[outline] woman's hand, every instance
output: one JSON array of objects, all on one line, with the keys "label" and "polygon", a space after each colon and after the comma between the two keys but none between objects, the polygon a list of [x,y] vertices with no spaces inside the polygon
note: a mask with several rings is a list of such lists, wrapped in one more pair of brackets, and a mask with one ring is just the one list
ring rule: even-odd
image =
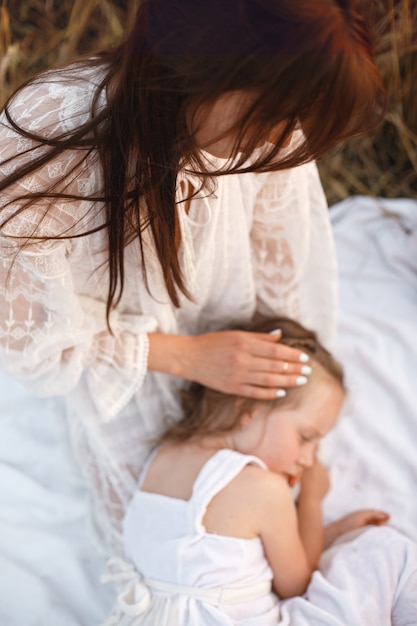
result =
[{"label": "woman's hand", "polygon": [[324,542],[325,548],[329,547],[338,537],[352,530],[358,529],[368,525],[375,525],[379,526],[387,523],[390,517],[388,513],[379,510],[371,509],[364,509],[348,514],[325,527],[324,532]]},{"label": "woman's hand", "polygon": [[149,369],[179,376],[225,393],[260,399],[272,399],[284,394],[278,392],[284,388],[305,384],[312,369],[306,364],[309,357],[299,350],[279,343],[280,333],[272,334],[241,331],[220,331],[195,336],[167,335],[156,333],[149,334],[150,348],[148,364]]}]

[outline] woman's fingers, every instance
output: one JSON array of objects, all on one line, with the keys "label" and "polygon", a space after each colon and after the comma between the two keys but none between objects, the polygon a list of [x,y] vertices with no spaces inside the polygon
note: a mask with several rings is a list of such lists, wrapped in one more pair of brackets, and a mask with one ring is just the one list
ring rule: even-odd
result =
[{"label": "woman's fingers", "polygon": [[312,368],[307,363],[309,357],[301,351],[286,345],[279,343],[280,333],[273,335],[266,333],[236,332],[237,347],[236,352],[237,368],[240,372],[240,389],[236,392],[241,395],[260,399],[271,398],[282,395],[283,388],[297,386],[306,384]]},{"label": "woman's fingers", "polygon": [[246,383],[255,386],[270,388],[292,387],[305,385],[308,381],[308,376],[302,375],[298,373],[291,374],[289,373],[277,374],[270,371],[258,371],[254,370],[247,372],[246,378],[247,377]]},{"label": "woman's fingers", "polygon": [[[295,382],[295,379],[300,376],[305,377],[311,375],[312,369],[310,365],[292,361],[285,360],[285,358],[269,358],[251,357],[251,359],[248,363],[248,371],[256,373],[269,375],[278,376],[290,386],[297,384],[305,384],[302,382]],[[259,382],[252,381],[256,384],[267,384],[269,383]],[[288,384],[289,378],[293,378],[293,381]]]},{"label": "woman's fingers", "polygon": [[[313,368],[307,363],[309,359],[308,355],[299,350],[283,344],[277,343],[277,335],[272,343],[269,335],[257,333],[253,333],[254,340],[253,349],[253,360],[248,364],[249,382],[255,385],[275,387],[290,387],[306,384]],[[269,341],[264,341],[266,336]]]},{"label": "woman's fingers", "polygon": [[237,345],[235,354],[236,360],[236,367],[247,370],[241,383],[257,386],[274,388],[279,387],[292,387],[306,384],[312,371],[311,366],[307,364],[309,356],[299,350],[283,344],[277,343],[279,336],[273,336],[271,341],[271,335],[263,333],[238,333],[237,341],[242,341],[241,346]]},{"label": "woman's fingers", "polygon": [[253,352],[254,356],[265,357],[270,359],[284,361],[293,364],[301,365],[301,366],[309,361],[309,356],[304,352],[298,349],[279,343],[280,336],[279,334],[273,335],[266,333],[245,333],[253,342]]},{"label": "woman's fingers", "polygon": [[307,384],[311,368],[300,350],[279,343],[279,334],[275,335],[242,331],[220,331],[194,336],[181,336],[150,334],[150,351],[148,365],[150,369],[161,371],[192,380],[222,392],[260,399],[270,399],[284,395],[283,388]]},{"label": "woman's fingers", "polygon": [[270,400],[275,399],[278,397],[283,397],[287,394],[284,389],[276,387],[264,387],[242,384],[234,394],[244,397],[251,398],[262,400]]}]

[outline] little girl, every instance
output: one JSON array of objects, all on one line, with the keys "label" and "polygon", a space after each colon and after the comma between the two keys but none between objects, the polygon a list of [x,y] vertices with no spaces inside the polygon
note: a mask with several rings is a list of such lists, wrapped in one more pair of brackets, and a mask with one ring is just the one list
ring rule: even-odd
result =
[{"label": "little girl", "polygon": [[[149,457],[124,520],[124,542],[126,555],[135,567],[116,559],[121,571],[107,578],[128,582],[106,626],[222,626],[231,625],[276,626],[280,624],[374,626],[417,623],[417,546],[391,529],[365,529],[351,542],[333,548],[322,562],[327,577],[316,571],[322,552],[342,534],[369,524],[379,525],[387,522],[388,514],[373,510],[358,511],[323,528],[320,504],[329,486],[327,473],[316,457],[318,442],[335,424],[344,398],[343,374],[339,365],[318,342],[314,334],[288,319],[280,319],[257,330],[269,331],[280,326],[284,343],[303,350],[310,356],[311,372],[309,385],[288,389],[286,395],[273,401],[256,400],[227,395],[194,384],[184,397],[184,417],[180,422],[168,428],[159,445]],[[291,487],[297,480],[301,483],[298,504],[294,504]]]}]

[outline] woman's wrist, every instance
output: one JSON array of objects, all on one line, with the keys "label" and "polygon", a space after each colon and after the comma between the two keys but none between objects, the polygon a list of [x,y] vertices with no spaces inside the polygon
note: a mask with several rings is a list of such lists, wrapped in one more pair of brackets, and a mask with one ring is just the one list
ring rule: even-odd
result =
[{"label": "woman's wrist", "polygon": [[159,333],[148,333],[149,343],[148,370],[160,372],[187,379],[191,379],[191,370],[188,356],[192,343],[193,337],[184,335],[178,335]]}]

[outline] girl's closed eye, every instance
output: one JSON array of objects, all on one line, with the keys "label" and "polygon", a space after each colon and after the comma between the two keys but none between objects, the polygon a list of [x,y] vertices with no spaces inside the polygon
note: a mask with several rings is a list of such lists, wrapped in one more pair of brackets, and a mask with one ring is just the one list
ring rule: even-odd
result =
[{"label": "girl's closed eye", "polygon": [[319,435],[315,433],[300,433],[300,439],[302,443],[308,443],[312,442],[317,441],[321,438],[320,437]]}]

